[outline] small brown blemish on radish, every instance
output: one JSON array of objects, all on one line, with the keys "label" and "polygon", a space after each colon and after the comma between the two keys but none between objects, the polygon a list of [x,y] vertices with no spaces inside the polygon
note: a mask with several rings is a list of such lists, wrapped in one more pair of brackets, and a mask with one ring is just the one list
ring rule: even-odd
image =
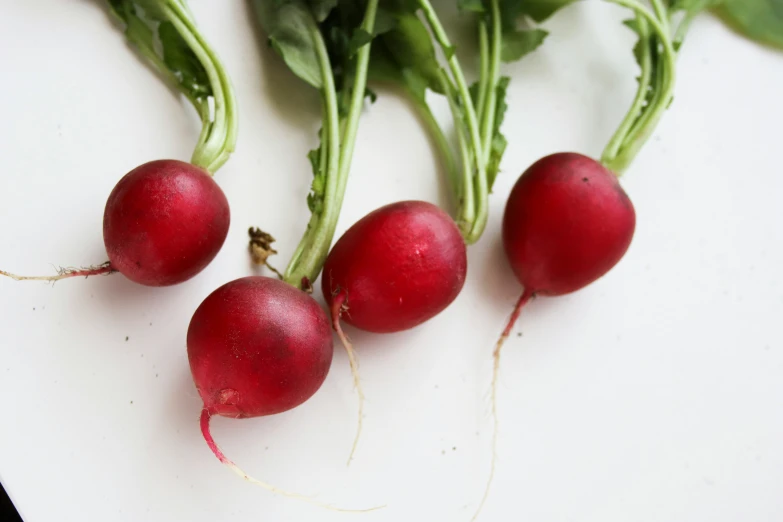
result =
[{"label": "small brown blemish on radish", "polygon": [[223,405],[235,405],[239,403],[239,392],[233,389],[222,389],[218,394],[218,402]]}]

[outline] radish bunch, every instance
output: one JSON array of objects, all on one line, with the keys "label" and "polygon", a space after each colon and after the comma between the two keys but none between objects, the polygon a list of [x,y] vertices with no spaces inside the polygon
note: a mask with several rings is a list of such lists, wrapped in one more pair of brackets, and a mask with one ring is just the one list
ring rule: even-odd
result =
[{"label": "radish bunch", "polygon": [[[278,493],[341,511],[371,511],[337,509],[253,478],[223,454],[209,430],[214,415],[240,419],[272,415],[296,408],[315,394],[324,383],[333,360],[333,329],[347,350],[359,400],[357,431],[348,462],[353,458],[362,429],[363,401],[356,356],[342,323],[373,333],[394,333],[414,328],[437,316],[457,298],[467,279],[467,246],[479,241],[488,224],[489,199],[508,142],[500,130],[507,110],[506,91],[511,79],[500,75],[501,64],[522,58],[543,43],[547,32],[533,27],[573,1],[459,0],[459,7],[473,17],[478,43],[479,80],[469,86],[453,45],[430,0],[253,0],[253,7],[270,44],[296,76],[314,88],[322,99],[323,115],[319,146],[309,154],[314,176],[307,203],[312,217],[284,272],[271,268],[273,237],[261,229],[250,229],[252,259],[273,269],[279,278],[252,276],[229,281],[210,294],[197,308],[187,330],[187,351],[192,378],[201,399],[200,429],[206,444],[218,460],[246,480]],[[492,466],[484,495],[473,518],[477,518],[491,490],[497,440],[497,385],[501,350],[525,306],[536,296],[559,296],[580,290],[608,273],[629,250],[636,226],[636,210],[618,180],[643,147],[673,99],[677,56],[693,18],[702,10],[716,6],[745,33],[768,44],[783,45],[773,11],[742,0],[649,0],[606,0],[632,10],[634,17],[625,24],[640,37],[634,53],[641,69],[637,93],[628,112],[598,160],[573,152],[551,154],[535,162],[519,177],[506,202],[501,234],[506,257],[523,290],[493,351],[492,406],[494,421]],[[212,177],[234,151],[237,131],[236,100],[224,68],[197,28],[185,0],[108,0],[108,6],[139,53],[192,103],[204,123],[190,163],[174,160],[150,161],[130,171],[114,187],[105,206],[103,235],[109,261],[96,267],[64,270],[52,277],[29,277],[0,272],[17,280],[49,280],[120,272],[135,283],[151,286],[169,286],[193,278],[214,259],[226,239],[231,217],[227,199]],[[367,98],[375,99],[367,80],[400,86],[432,133],[454,196],[453,216],[425,201],[403,201],[379,207],[354,224],[332,245],[348,179],[361,114]],[[454,148],[430,109],[427,92],[442,95],[449,105],[456,144]],[[310,296],[319,274],[327,312]]]}]

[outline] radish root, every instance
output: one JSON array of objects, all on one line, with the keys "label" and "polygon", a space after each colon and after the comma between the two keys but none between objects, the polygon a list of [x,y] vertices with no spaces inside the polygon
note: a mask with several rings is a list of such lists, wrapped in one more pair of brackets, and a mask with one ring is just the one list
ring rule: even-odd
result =
[{"label": "radish root", "polygon": [[346,465],[350,465],[356,451],[362,430],[363,424],[363,415],[365,397],[361,386],[358,362],[352,344],[347,336],[342,329],[340,321],[341,314],[347,309],[345,293],[341,291],[335,297],[331,306],[332,324],[347,353],[353,378],[355,388],[356,388],[359,402],[358,409],[358,421],[357,430],[349,457]]},{"label": "radish root", "polygon": [[310,497],[280,489],[268,483],[259,480],[249,475],[240,468],[232,461],[225,456],[212,437],[209,426],[211,415],[207,408],[203,408],[200,419],[200,425],[202,434],[209,448],[222,464],[226,466],[239,476],[250,483],[261,487],[273,493],[306,502],[312,505],[334,511],[348,513],[362,513],[374,511],[386,507],[380,506],[358,510],[341,508],[320,502]]},{"label": "radish root", "polygon": [[493,431],[491,444],[492,452],[492,457],[490,471],[483,496],[479,505],[471,520],[473,522],[477,519],[480,514],[489,495],[492,483],[495,475],[497,456],[497,445],[499,424],[497,408],[497,389],[499,378],[500,360],[501,350],[505,342],[511,334],[512,330],[520,315],[523,307],[534,297],[534,293],[526,289],[518,300],[507,324],[496,344],[493,353],[493,373],[491,385],[491,408],[493,420]]},{"label": "radish root", "polygon": [[8,277],[17,281],[38,281],[55,282],[63,279],[75,277],[87,277],[99,275],[108,275],[117,272],[108,261],[100,265],[83,268],[58,268],[56,276],[22,276],[0,270],[0,275]]}]

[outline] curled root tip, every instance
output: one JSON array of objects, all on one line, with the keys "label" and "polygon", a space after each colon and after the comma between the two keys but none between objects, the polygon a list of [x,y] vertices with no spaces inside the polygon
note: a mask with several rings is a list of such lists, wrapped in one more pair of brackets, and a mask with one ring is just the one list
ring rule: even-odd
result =
[{"label": "curled root tip", "polygon": [[203,437],[210,449],[219,461],[244,480],[250,483],[260,487],[272,493],[305,502],[312,505],[328,510],[346,513],[363,513],[372,511],[386,507],[381,506],[364,509],[347,509],[320,502],[310,497],[281,489],[268,483],[258,480],[245,472],[223,454],[222,450],[218,447],[211,434],[209,425],[211,414],[206,407],[202,409],[200,421],[200,425]]}]

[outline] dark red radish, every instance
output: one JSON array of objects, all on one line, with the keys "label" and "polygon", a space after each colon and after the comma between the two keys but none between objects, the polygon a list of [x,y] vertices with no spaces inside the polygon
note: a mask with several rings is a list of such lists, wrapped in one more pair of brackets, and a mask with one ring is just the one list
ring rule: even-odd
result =
[{"label": "dark red radish", "polygon": [[158,160],[141,165],[124,176],[112,190],[104,209],[103,234],[109,262],[94,268],[61,270],[57,276],[18,276],[1,270],[0,274],[19,280],[36,280],[55,281],[70,277],[87,276],[119,272],[136,283],[156,287],[172,285],[186,281],[200,272],[214,259],[226,239],[230,222],[230,212],[228,202],[223,192],[208,172],[189,163],[175,160]]},{"label": "dark red radish", "polygon": [[378,333],[398,332],[412,328],[434,317],[455,300],[464,285],[467,268],[466,245],[453,219],[436,205],[421,201],[403,201],[384,206],[366,215],[347,230],[334,245],[324,265],[322,280],[322,289],[331,311],[333,325],[348,351],[360,401],[359,424],[354,449],[361,429],[363,394],[359,385],[358,370],[351,345],[341,328],[340,319],[362,330]]},{"label": "dark red radish", "polygon": [[494,423],[492,466],[484,497],[473,519],[477,517],[488,495],[495,469],[495,453],[498,420],[496,402],[501,349],[525,305],[537,295],[556,296],[567,294],[583,288],[601,277],[617,264],[629,248],[634,234],[636,219],[633,205],[614,174],[600,163],[584,155],[573,153],[559,153],[542,158],[525,171],[515,184],[508,199],[503,220],[503,243],[507,257],[514,273],[524,288],[511,316],[493,351],[492,408]]},{"label": "dark red radish", "polygon": [[566,294],[581,289],[605,274],[622,258],[630,245],[636,223],[634,207],[613,173],[596,161],[584,155],[572,153],[561,153],[548,156],[535,163],[519,178],[508,199],[503,221],[503,243],[510,264],[516,276],[529,294],[554,296]]},{"label": "dark red radish", "polygon": [[187,351],[194,382],[203,401],[205,414],[241,418],[271,415],[289,410],[303,403],[321,387],[329,370],[333,354],[332,334],[328,317],[314,299],[305,293],[279,280],[260,276],[253,276],[235,280],[218,288],[203,301],[192,317],[187,334]]},{"label": "dark red radish", "polygon": [[362,330],[378,333],[391,333],[410,329],[434,317],[446,308],[459,294],[464,284],[467,268],[466,246],[453,219],[436,205],[421,201],[403,201],[384,206],[366,215],[346,231],[334,245],[324,265],[322,281],[323,294],[331,307],[337,302],[345,310],[343,321]]},{"label": "dark red radish", "polygon": [[200,423],[202,434],[209,448],[220,461],[246,480],[272,492],[295,498],[337,511],[351,511],[323,504],[298,494],[288,492],[249,476],[223,454],[210,433],[210,417],[217,415],[239,419],[271,415],[287,411],[302,404],[318,391],[327,376],[333,356],[332,333],[327,315],[311,296],[280,280],[258,276],[239,278],[220,287],[204,300],[193,315],[187,332],[187,352],[193,379],[203,404]]},{"label": "dark red radish", "polygon": [[158,160],[141,165],[123,177],[110,194],[105,209],[103,227],[104,240],[111,267],[133,281],[147,286],[168,286],[186,281],[200,272],[214,259],[226,239],[230,222],[229,204],[223,192],[211,176],[204,170],[191,164],[174,160]]}]

